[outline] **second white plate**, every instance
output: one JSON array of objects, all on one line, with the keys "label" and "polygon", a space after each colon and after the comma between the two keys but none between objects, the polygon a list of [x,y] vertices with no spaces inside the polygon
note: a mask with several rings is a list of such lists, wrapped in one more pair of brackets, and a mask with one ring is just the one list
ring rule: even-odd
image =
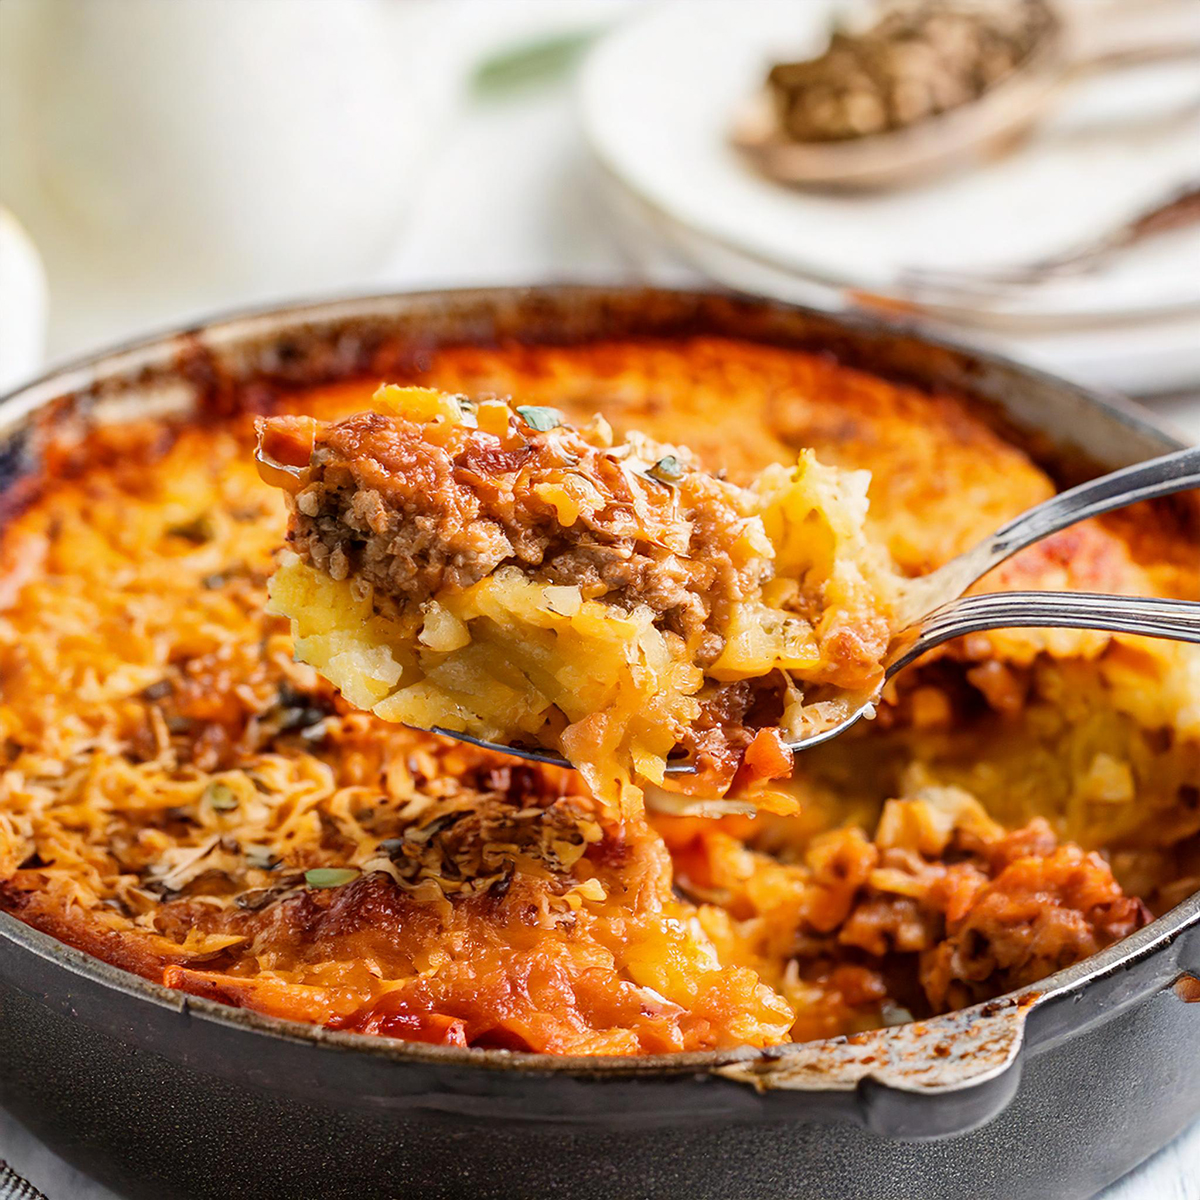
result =
[{"label": "second white plate", "polygon": [[[791,190],[757,175],[728,143],[729,126],[740,103],[760,86],[770,62],[820,52],[838,0],[673,0],[618,28],[591,52],[580,81],[581,114],[588,143],[607,169],[643,201],[707,240],[759,261],[836,288],[899,296],[898,277],[906,268],[986,267],[1036,259],[1102,233],[1200,175],[1200,116],[1175,116],[1200,98],[1200,75],[1194,61],[1104,77],[1103,86],[1076,84],[1034,139],[1002,160],[916,188],[872,195],[841,195]],[[1146,317],[1200,307],[1200,228],[1176,232],[1126,253],[1104,272],[1016,294],[997,310],[1019,319],[1082,323],[1133,315]]]}]

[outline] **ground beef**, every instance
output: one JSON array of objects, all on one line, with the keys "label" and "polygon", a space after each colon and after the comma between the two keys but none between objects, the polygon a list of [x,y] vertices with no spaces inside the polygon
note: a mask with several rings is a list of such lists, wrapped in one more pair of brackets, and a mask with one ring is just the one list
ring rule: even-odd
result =
[{"label": "ground beef", "polygon": [[880,957],[898,954],[918,954],[918,977],[932,1012],[946,1011],[1033,983],[1104,948],[1145,924],[1151,917],[1141,900],[1125,895],[1104,858],[1072,844],[1059,845],[1050,825],[1040,817],[1018,831],[988,841],[958,833],[934,861],[912,848],[886,846],[878,851],[876,881],[863,889],[837,932],[837,943]]},{"label": "ground beef", "polygon": [[1040,820],[1000,841],[989,854],[989,876],[952,866],[947,872],[944,886],[935,891],[944,907],[945,937],[921,956],[920,979],[933,1008],[941,1010],[959,1007],[1011,989],[1027,986],[1094,953],[1133,932],[1151,918],[1141,900],[1124,894],[1103,857],[1070,844],[1054,847],[1048,824]]},{"label": "ground beef", "polygon": [[742,595],[768,573],[768,561],[733,549],[750,522],[741,490],[693,467],[684,451],[639,439],[612,446],[604,433],[560,426],[539,432],[515,417],[497,434],[463,423],[424,424],[375,410],[328,423],[302,418],[277,418],[263,424],[264,453],[277,464],[293,464],[288,542],[315,568],[337,580],[353,577],[372,587],[377,597],[403,606],[422,603],[446,588],[466,588],[509,563],[552,585],[578,585],[586,597],[599,597],[626,610],[647,605],[662,625],[686,638],[700,630],[721,605]]}]

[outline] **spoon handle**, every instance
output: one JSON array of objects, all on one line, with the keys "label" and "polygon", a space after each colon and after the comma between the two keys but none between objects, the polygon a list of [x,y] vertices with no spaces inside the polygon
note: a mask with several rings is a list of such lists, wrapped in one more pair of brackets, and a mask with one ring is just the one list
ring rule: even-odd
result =
[{"label": "spoon handle", "polygon": [[922,628],[918,644],[926,649],[954,637],[995,629],[1028,628],[1055,628],[1088,629],[1133,634],[1200,644],[1200,602],[1165,598],[1070,592],[1009,592],[964,596],[931,616]]},{"label": "spoon handle", "polygon": [[1080,521],[1141,501],[1162,497],[1200,486],[1200,446],[1194,446],[1127,467],[1069,489],[1018,516],[996,531],[986,544],[991,567],[997,565],[1018,551]]},{"label": "spoon handle", "polygon": [[1200,487],[1200,445],[1175,452],[1118,470],[1065,491],[1017,516],[980,543],[931,574],[911,581],[902,600],[899,614],[903,624],[918,622],[928,613],[962,594],[972,583],[1021,550],[1076,523],[1137,502]]},{"label": "spoon handle", "polygon": [[1160,598],[1069,592],[1013,592],[973,595],[952,601],[906,632],[893,651],[886,669],[889,678],[930,650],[957,637],[997,629],[1020,628],[1065,628],[1102,630],[1200,644],[1200,602]]}]

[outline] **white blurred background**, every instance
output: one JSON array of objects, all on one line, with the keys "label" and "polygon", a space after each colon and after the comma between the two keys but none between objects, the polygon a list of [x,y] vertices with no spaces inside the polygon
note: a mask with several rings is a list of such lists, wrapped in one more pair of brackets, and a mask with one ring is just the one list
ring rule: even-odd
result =
[{"label": "white blurred background", "polygon": [[509,49],[536,51],[544,40],[606,27],[629,6],[626,0],[30,0],[4,0],[0,13],[0,196],[15,213],[39,250],[50,286],[46,350],[52,359],[229,307],[331,291],[519,280],[619,269],[623,261],[599,228],[580,179],[568,74],[552,61],[549,82],[514,83],[488,92],[473,83],[479,67]]},{"label": "white blurred background", "polygon": [[[1200,60],[1077,88],[1065,107],[1067,128],[1097,112],[1101,137],[1074,135],[1068,151],[1055,150],[1060,125],[1009,162],[882,201],[840,202],[789,194],[742,169],[716,129],[704,129],[703,100],[728,107],[720,88],[742,89],[738,69],[755,73],[847,0],[471,0],[4,0],[0,7],[0,198],[26,231],[0,219],[0,385],[11,386],[38,366],[226,309],[334,292],[637,276],[675,284],[720,283],[811,303],[844,305],[856,282],[852,260],[890,231],[897,253],[937,255],[952,232],[961,244],[1021,257],[1021,237],[1042,250],[1092,221],[1096,229],[1163,190],[1152,176],[1200,178]],[[1200,436],[1200,302],[1166,319],[1094,324],[1026,317],[1013,330],[987,321],[937,322],[938,328],[1100,386],[1151,396],[1160,414]],[[1189,242],[1165,242],[1122,261],[1111,282],[1147,303],[1194,273],[1200,298],[1200,222]],[[846,287],[825,287],[785,266],[786,242],[806,239],[833,263],[846,258]],[[1087,15],[1150,5],[1184,16],[1200,45],[1200,0],[1066,0]],[[779,268],[727,252],[727,229],[751,246],[780,242]],[[1105,113],[1129,115],[1148,94],[1150,114],[1107,137]],[[975,213],[988,205],[1013,217],[974,234]],[[670,157],[665,195],[654,194],[653,168]],[[637,55],[663,65],[650,93]],[[689,138],[708,140],[689,160]],[[1139,172],[1147,182],[1117,194]]]}]

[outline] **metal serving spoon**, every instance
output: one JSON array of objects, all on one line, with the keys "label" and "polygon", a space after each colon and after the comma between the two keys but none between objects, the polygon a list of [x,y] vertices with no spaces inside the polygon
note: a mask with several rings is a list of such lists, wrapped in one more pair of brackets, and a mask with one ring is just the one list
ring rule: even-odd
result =
[{"label": "metal serving spoon", "polygon": [[[963,593],[973,583],[1019,551],[1078,522],[1130,504],[1200,487],[1200,449],[1198,445],[1125,468],[1065,491],[1019,515],[974,547],[931,573],[905,582],[896,610],[899,627],[884,661],[885,681],[931,649],[953,638],[992,629],[1022,627],[1094,629],[1200,643],[1200,602],[1073,592],[1000,592],[963,597]],[[804,750],[831,740],[874,711],[877,693],[867,696],[844,695],[841,714],[834,722],[789,744],[790,750]],[[569,767],[568,761],[550,751],[508,746],[486,741],[435,725],[431,732],[530,761]],[[694,769],[688,764],[671,764],[668,774],[688,773]]]}]

